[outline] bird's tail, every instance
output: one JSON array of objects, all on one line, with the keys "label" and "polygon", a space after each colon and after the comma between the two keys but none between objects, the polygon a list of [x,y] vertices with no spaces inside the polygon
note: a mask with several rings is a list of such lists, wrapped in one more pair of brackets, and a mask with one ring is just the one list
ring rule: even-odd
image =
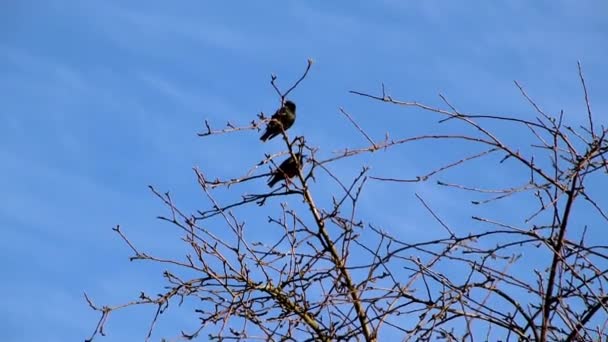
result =
[{"label": "bird's tail", "polygon": [[271,188],[280,180],[279,178],[275,176],[276,177],[274,177],[268,182],[268,186]]},{"label": "bird's tail", "polygon": [[260,138],[261,141],[266,142],[264,141],[268,140],[269,136],[270,136],[270,132],[266,131]]}]

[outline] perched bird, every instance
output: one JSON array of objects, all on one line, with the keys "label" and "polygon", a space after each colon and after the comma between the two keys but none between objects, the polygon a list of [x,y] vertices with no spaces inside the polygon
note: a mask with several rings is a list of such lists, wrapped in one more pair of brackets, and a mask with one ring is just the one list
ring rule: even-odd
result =
[{"label": "perched bird", "polygon": [[278,169],[274,170],[271,175],[272,176],[267,185],[272,188],[276,183],[282,180],[287,180],[294,177],[298,172],[298,166],[301,170],[304,156],[299,153],[295,154],[297,161],[293,158],[291,156],[287,159],[281,163]]},{"label": "perched bird", "polygon": [[286,131],[294,124],[296,117],[296,106],[294,102],[287,100],[281,108],[276,111],[267,125],[265,133],[260,137],[260,140],[264,141],[264,142],[273,138],[281,133],[281,128]]}]

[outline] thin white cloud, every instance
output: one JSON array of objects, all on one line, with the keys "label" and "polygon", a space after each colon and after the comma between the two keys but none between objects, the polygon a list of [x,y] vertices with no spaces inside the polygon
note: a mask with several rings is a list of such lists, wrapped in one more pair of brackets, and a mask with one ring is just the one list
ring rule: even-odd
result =
[{"label": "thin white cloud", "polygon": [[151,7],[130,8],[123,3],[113,2],[108,2],[102,5],[96,4],[95,9],[96,25],[100,31],[104,32],[107,37],[124,48],[132,50],[151,49],[157,52],[158,46],[163,46],[167,49],[178,47],[184,48],[183,42],[192,42],[191,46],[198,44],[210,47],[237,51],[242,54],[255,52],[258,47],[265,45],[263,37],[256,37],[251,31],[245,36],[240,32],[234,30],[225,25],[219,25],[208,20],[203,20],[199,17],[191,17],[184,15],[179,16],[164,12],[156,11]]}]

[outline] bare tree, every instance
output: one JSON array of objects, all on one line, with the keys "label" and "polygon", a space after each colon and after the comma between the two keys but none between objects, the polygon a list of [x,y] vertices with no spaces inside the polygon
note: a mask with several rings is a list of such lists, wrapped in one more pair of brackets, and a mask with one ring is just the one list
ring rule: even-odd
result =
[{"label": "bare tree", "polygon": [[[165,289],[155,297],[143,293],[137,300],[115,306],[97,306],[84,294],[90,306],[102,314],[90,339],[104,332],[104,325],[113,311],[137,305],[149,305],[156,311],[145,340],[151,338],[157,318],[173,303],[179,304],[188,299],[197,298],[200,308],[191,314],[198,316],[201,325],[180,337],[193,340],[203,332],[218,340],[326,341],[343,340],[472,341],[505,340],[536,341],[587,341],[608,339],[607,246],[601,238],[608,216],[596,195],[604,193],[608,151],[607,130],[594,119],[583,74],[579,63],[579,77],[587,111],[584,125],[568,126],[565,113],[547,114],[516,81],[515,85],[536,113],[528,116],[484,115],[461,112],[441,94],[442,106],[431,106],[416,102],[396,100],[383,87],[379,96],[356,91],[350,93],[405,108],[404,115],[434,115],[438,119],[432,133],[407,137],[375,139],[344,109],[339,110],[366,144],[330,153],[310,144],[303,135],[292,138],[284,130],[281,135],[285,145],[284,155],[268,155],[244,174],[231,178],[212,178],[199,169],[194,170],[198,183],[208,200],[208,207],[193,213],[181,212],[169,194],[150,189],[167,207],[171,215],[159,218],[173,225],[182,236],[185,256],[159,257],[149,255],[133,244],[118,226],[113,229],[133,251],[133,259],[167,264]],[[421,195],[411,193],[436,224],[420,228],[437,232],[432,239],[403,238],[362,219],[357,207],[371,181],[395,183],[395,191],[407,193],[407,183],[425,182],[467,198],[480,213],[470,218],[469,226],[454,227]],[[378,151],[393,151],[404,145],[422,143],[432,146],[443,162],[422,174],[400,179],[371,173],[364,165],[353,179],[341,178],[330,168],[346,159]],[[232,203],[221,204],[213,194],[219,188],[239,193],[239,185],[267,176],[277,168],[276,159],[300,153],[307,155],[294,179],[278,188],[244,195]],[[259,241],[259,235],[237,216],[240,209],[257,205],[269,218],[264,230],[273,230],[273,240]],[[476,171],[482,158],[486,173],[510,172],[507,187],[499,176],[501,187],[483,186],[474,178],[450,182],[452,175]],[[232,125],[215,130],[209,122],[201,137],[257,130],[269,119],[262,114],[248,126]],[[276,75],[270,81],[282,102],[305,78],[312,65],[310,60],[301,78],[284,93],[276,86]],[[314,185],[322,182],[337,189],[328,197],[313,191]],[[214,233],[221,229],[228,231],[229,239]],[[491,206],[504,202],[500,212]],[[458,200],[458,207],[470,205]]]}]

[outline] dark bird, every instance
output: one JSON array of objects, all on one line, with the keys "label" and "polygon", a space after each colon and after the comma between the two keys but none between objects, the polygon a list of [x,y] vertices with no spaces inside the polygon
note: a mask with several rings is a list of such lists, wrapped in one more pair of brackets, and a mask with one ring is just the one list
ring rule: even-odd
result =
[{"label": "dark bird", "polygon": [[298,168],[301,169],[304,156],[299,153],[295,153],[296,159],[290,156],[289,158],[282,162],[278,168],[271,173],[271,178],[268,183],[268,186],[272,188],[276,183],[282,180],[287,180],[294,177],[298,172]]},{"label": "dark bird", "polygon": [[259,139],[265,142],[265,141],[269,140],[280,134],[282,129],[286,131],[294,124],[296,117],[296,106],[294,102],[287,100],[281,108],[276,111],[267,125],[265,133]]}]

